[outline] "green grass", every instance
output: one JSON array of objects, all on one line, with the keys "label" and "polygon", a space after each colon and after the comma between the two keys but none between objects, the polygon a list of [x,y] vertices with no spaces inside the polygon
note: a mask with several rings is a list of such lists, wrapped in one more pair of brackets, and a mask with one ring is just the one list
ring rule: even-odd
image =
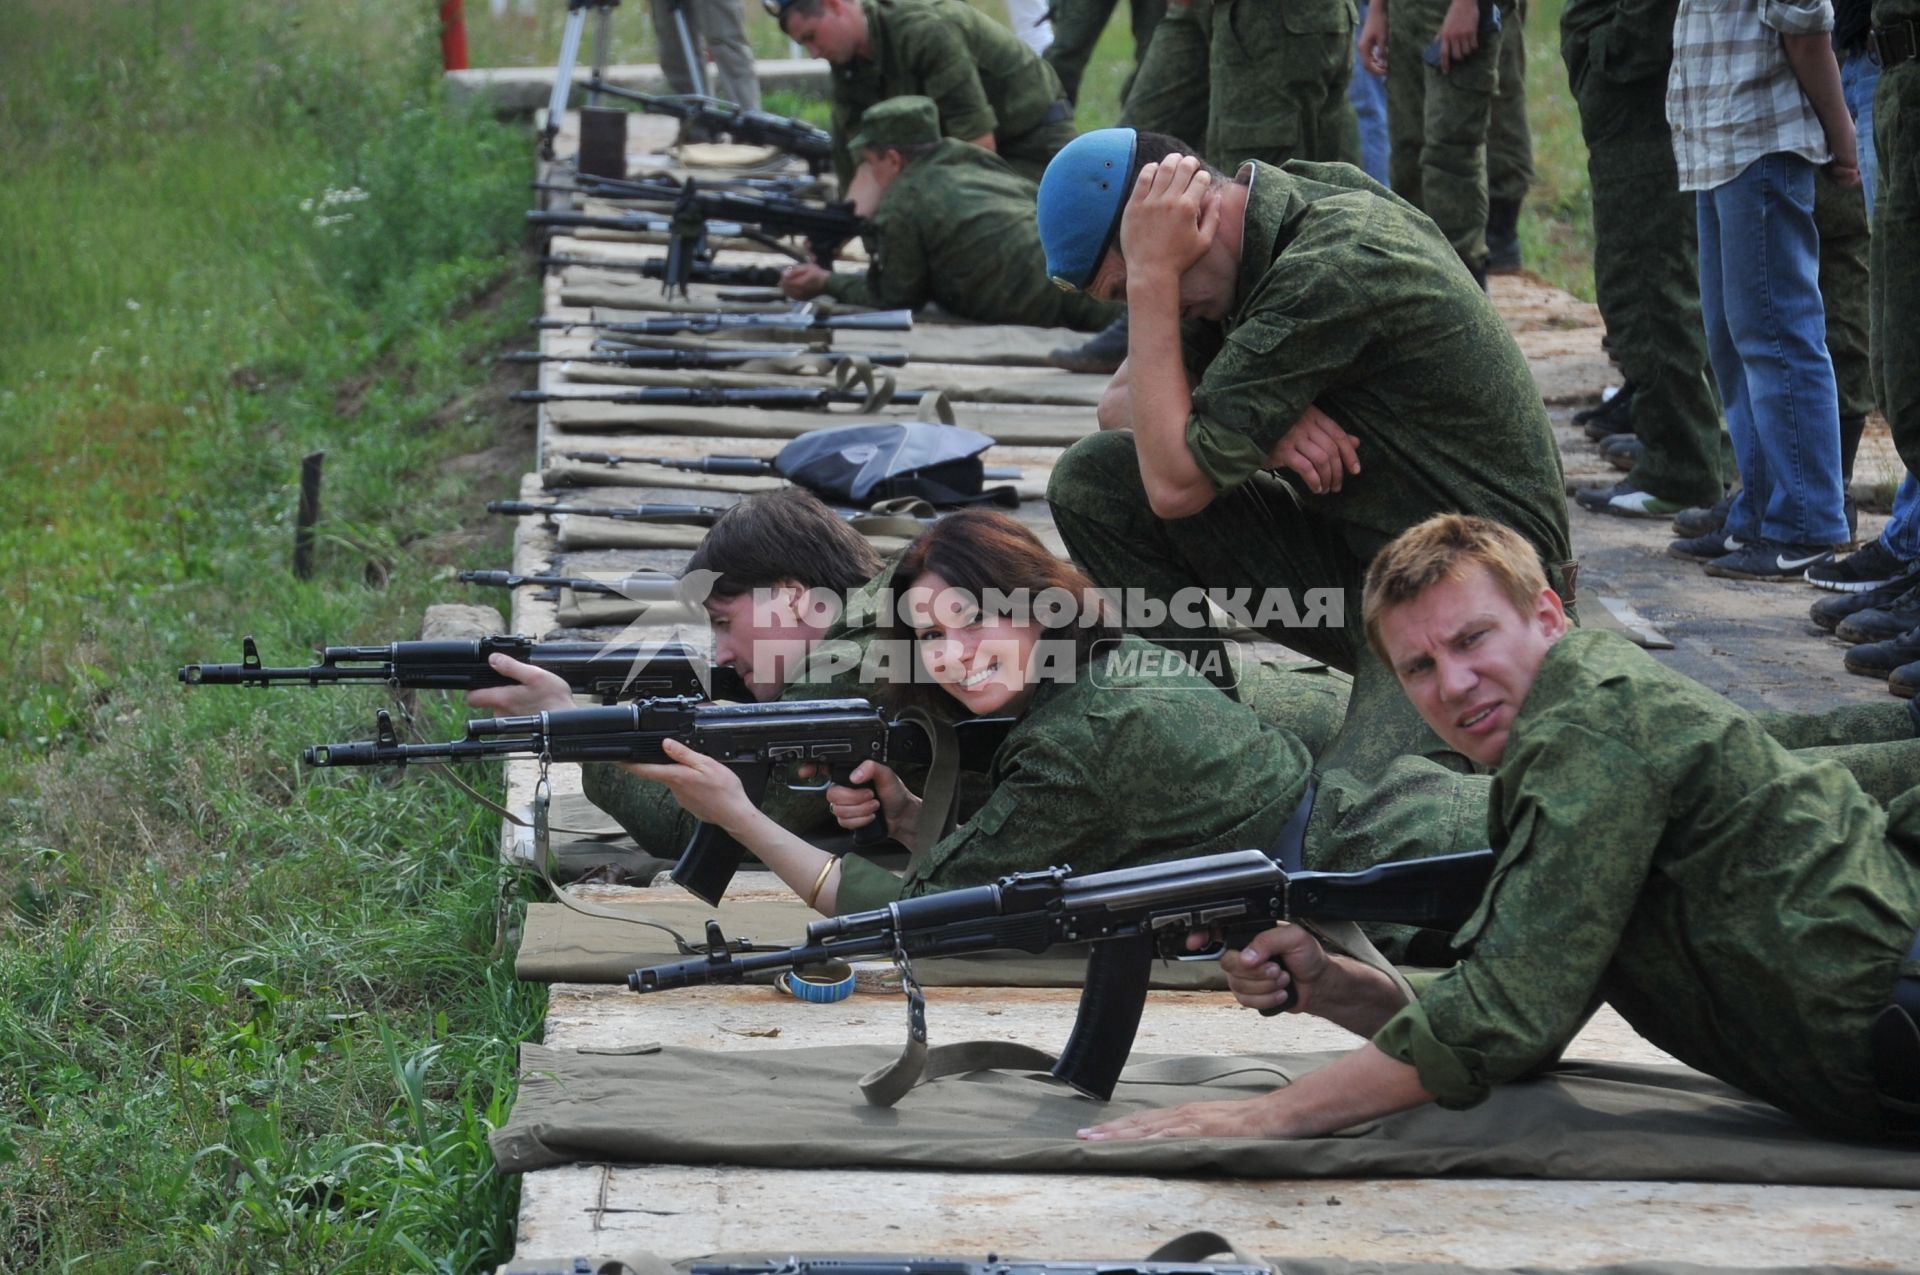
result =
[{"label": "green grass", "polygon": [[[231,0],[43,1],[0,6],[0,141],[10,167],[0,211],[0,543],[9,624],[0,663],[12,690],[0,719],[0,1271],[481,1271],[510,1250],[516,1185],[493,1174],[484,1136],[512,1103],[514,1042],[537,1033],[545,999],[493,957],[498,819],[430,782],[309,779],[295,762],[302,744],[365,735],[375,704],[365,693],[186,691],[173,676],[180,662],[236,659],[241,634],[256,633],[271,660],[296,660],[316,642],[382,642],[414,634],[426,603],[459,596],[445,572],[503,559],[507,535],[473,515],[485,496],[507,493],[529,450],[524,419],[505,414],[484,356],[513,340],[538,302],[517,241],[530,155],[526,130],[453,113],[439,101],[431,8],[352,0],[258,6]],[[319,572],[306,582],[288,572],[299,457],[327,452]],[[426,731],[453,731],[457,708],[428,704]],[[473,462],[504,443],[506,465]]]}]

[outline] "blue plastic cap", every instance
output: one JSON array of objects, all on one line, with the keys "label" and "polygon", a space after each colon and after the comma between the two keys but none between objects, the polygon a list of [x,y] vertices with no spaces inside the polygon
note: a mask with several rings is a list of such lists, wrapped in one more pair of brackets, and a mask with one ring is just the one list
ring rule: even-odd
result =
[{"label": "blue plastic cap", "polygon": [[1038,224],[1049,276],[1061,288],[1081,292],[1091,283],[1109,247],[1114,243],[1130,189],[1137,134],[1132,128],[1110,128],[1082,134],[1063,147],[1051,160],[1040,183],[1037,206]]}]

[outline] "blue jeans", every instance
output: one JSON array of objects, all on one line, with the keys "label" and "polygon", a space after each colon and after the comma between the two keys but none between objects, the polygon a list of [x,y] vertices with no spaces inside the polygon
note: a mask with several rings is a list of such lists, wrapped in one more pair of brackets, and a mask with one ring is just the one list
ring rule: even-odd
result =
[{"label": "blue jeans", "polygon": [[1881,69],[1862,51],[1845,58],[1840,63],[1844,101],[1856,125],[1858,161],[1869,221],[1872,217],[1878,176],[1878,163],[1873,128],[1873,101]]},{"label": "blue jeans", "polygon": [[1367,70],[1360,59],[1357,46],[1359,32],[1366,22],[1369,5],[1363,2],[1359,6],[1355,32],[1356,48],[1354,68],[1349,87],[1349,98],[1358,119],[1363,169],[1383,186],[1390,183],[1389,163],[1390,147],[1386,117],[1386,94],[1384,81]]},{"label": "blue jeans", "polygon": [[1824,308],[1818,285],[1818,237],[1813,218],[1815,166],[1799,156],[1778,153],[1762,157],[1726,184],[1696,194],[1701,304],[1709,352],[1743,486],[1729,513],[1726,531],[1744,541],[1760,539],[1799,545],[1835,545],[1849,539],[1843,509],[1836,382],[1826,343]]}]

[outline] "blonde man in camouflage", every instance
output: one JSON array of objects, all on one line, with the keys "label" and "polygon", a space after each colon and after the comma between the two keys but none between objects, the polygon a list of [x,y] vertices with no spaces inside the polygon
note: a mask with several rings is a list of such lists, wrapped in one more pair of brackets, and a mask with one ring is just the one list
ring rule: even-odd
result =
[{"label": "blonde man in camouflage", "polygon": [[1430,1102],[1462,1109],[1551,1063],[1603,1000],[1655,1046],[1833,1136],[1920,1139],[1920,787],[1882,807],[1842,769],[1783,751],[1750,716],[1609,632],[1573,632],[1528,543],[1486,520],[1446,515],[1414,529],[1375,559],[1365,598],[1369,637],[1435,730],[1494,772],[1488,829],[1498,858],[1485,899],[1453,939],[1465,956],[1409,1000],[1379,972],[1327,954],[1300,927],[1273,928],[1222,960],[1238,1000],[1264,1009],[1293,993],[1298,1006],[1372,1038],[1361,1048],[1283,1089],[1249,1101],[1195,1104],[1124,1118],[1082,1132],[1092,1140],[1180,1136],[1314,1137]]},{"label": "blonde man in camouflage", "polygon": [[882,308],[918,309],[932,302],[953,315],[982,322],[1098,330],[1119,315],[1118,306],[1062,291],[1048,284],[1035,218],[1036,187],[990,152],[941,135],[936,104],[923,96],[891,98],[868,109],[850,141],[865,179],[854,181],[856,211],[872,220],[871,262],[863,273],[832,272],[810,264],[791,266],[781,281],[786,296],[807,300],[823,292],[839,301]]}]

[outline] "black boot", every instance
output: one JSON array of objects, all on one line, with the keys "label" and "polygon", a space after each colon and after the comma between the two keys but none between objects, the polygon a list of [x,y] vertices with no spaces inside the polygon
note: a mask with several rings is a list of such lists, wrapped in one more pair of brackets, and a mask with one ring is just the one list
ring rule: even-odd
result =
[{"label": "black boot", "polygon": [[1625,381],[1613,396],[1598,406],[1576,412],[1572,418],[1574,423],[1581,426],[1586,437],[1596,442],[1613,435],[1634,432],[1631,422],[1631,411],[1635,390],[1633,382]]},{"label": "black boot", "polygon": [[1128,323],[1124,312],[1120,318],[1079,346],[1055,348],[1046,358],[1049,365],[1073,372],[1110,374],[1116,371],[1128,355]]},{"label": "black boot", "polygon": [[1519,272],[1522,268],[1522,254],[1516,226],[1522,203],[1517,200],[1490,200],[1485,234],[1489,254],[1485,271],[1490,274],[1507,274]]}]

